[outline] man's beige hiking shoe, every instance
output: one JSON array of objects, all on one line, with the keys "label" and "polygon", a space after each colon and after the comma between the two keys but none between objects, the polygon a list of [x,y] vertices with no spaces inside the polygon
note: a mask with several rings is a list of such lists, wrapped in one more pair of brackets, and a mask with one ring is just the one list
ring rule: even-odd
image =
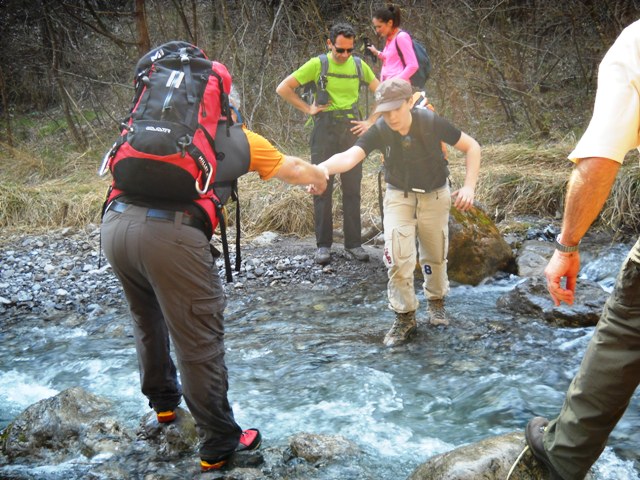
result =
[{"label": "man's beige hiking shoe", "polygon": [[415,333],[417,328],[417,324],[415,316],[415,311],[403,313],[396,313],[396,318],[393,325],[386,335],[383,341],[384,345],[388,347],[400,345],[408,341]]},{"label": "man's beige hiking shoe", "polygon": [[450,324],[449,320],[446,315],[446,312],[444,304],[444,299],[438,299],[434,300],[428,300],[428,310],[430,318],[430,322],[432,325],[439,326],[437,325],[447,326]]},{"label": "man's beige hiking shoe", "polygon": [[324,266],[329,264],[331,261],[331,252],[329,248],[325,247],[319,247],[316,252],[314,259],[315,263],[319,264]]}]

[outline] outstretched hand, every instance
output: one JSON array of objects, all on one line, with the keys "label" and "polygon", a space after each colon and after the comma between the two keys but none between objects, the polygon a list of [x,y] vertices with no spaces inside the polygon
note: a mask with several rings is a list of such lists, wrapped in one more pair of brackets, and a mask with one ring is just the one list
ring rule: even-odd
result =
[{"label": "outstretched hand", "polygon": [[454,205],[458,210],[462,211],[466,211],[470,209],[473,205],[474,199],[474,189],[467,187],[463,187],[458,190],[454,191],[451,196],[454,201]]},{"label": "outstretched hand", "polygon": [[[561,252],[556,250],[544,271],[545,276],[547,280],[547,288],[556,306],[559,306],[562,301],[569,305],[573,304],[574,300],[577,277],[580,267],[580,256],[578,252],[570,252],[572,253]],[[565,289],[562,285],[562,277],[566,278]]]}]

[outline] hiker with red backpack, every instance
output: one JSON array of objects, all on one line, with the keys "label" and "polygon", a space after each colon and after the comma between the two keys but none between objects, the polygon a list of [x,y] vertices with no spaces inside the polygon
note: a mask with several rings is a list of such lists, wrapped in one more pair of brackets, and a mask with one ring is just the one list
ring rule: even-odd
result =
[{"label": "hiker with red backpack", "polygon": [[[235,451],[258,449],[262,437],[258,429],[243,430],[236,422],[227,396],[228,379],[225,361],[223,312],[226,300],[215,262],[219,255],[209,242],[217,226],[224,225],[220,201],[213,189],[222,154],[215,142],[216,136],[225,136],[232,128],[228,102],[232,78],[224,65],[209,60],[201,49],[185,42],[170,42],[152,50],[138,62],[135,78],[135,92],[130,113],[123,123],[120,137],[105,157],[101,171],[110,171],[114,178],[105,204],[101,235],[104,253],[123,288],[133,322],[133,330],[140,371],[141,388],[161,423],[173,422],[180,414],[177,408],[183,397],[194,420],[200,441],[199,453],[201,471],[221,469]],[[301,160],[272,152],[255,167],[264,179],[275,177],[294,184],[314,183],[321,192],[327,186],[322,170]],[[225,162],[235,161],[228,148]],[[177,368],[171,357],[170,345],[174,348]]]},{"label": "hiker with red backpack", "polygon": [[[330,29],[327,45],[331,52],[312,58],[278,84],[276,91],[283,99],[299,110],[312,116],[314,124],[310,139],[312,164],[317,164],[325,160],[335,153],[345,150],[354,144],[357,136],[365,132],[369,125],[362,117],[358,104],[361,87],[374,91],[379,83],[370,67],[358,57],[352,55],[356,35],[352,25],[340,22]],[[344,246],[346,255],[360,261],[369,261],[369,256],[362,246],[361,231],[360,202],[362,166],[357,164],[353,169],[344,172],[340,175],[344,224]],[[333,239],[332,195],[334,178],[330,177],[326,191],[323,195],[314,197],[314,216],[317,249],[314,262],[324,266],[331,262],[331,250]],[[308,104],[295,90],[311,81],[317,86],[315,101]]]},{"label": "hiker with red backpack", "polygon": [[[389,347],[400,345],[411,339],[417,329],[416,314],[418,302],[414,286],[414,272],[418,258],[424,277],[423,289],[428,302],[430,324],[444,326],[450,324],[445,309],[445,298],[449,290],[447,271],[448,237],[448,223],[451,205],[462,211],[468,210],[473,204],[481,157],[481,149],[477,141],[429,109],[420,107],[415,108],[411,85],[405,79],[393,78],[381,83],[375,93],[376,111],[383,116],[346,151],[338,153],[319,165],[328,176],[349,169],[363,161],[374,149],[383,152],[386,189],[384,200],[384,248],[383,259],[388,271],[388,296],[390,309],[395,312],[396,319],[382,342]],[[448,164],[441,147],[442,141],[464,153],[466,161],[466,174],[463,186],[454,192],[450,192]]]}]

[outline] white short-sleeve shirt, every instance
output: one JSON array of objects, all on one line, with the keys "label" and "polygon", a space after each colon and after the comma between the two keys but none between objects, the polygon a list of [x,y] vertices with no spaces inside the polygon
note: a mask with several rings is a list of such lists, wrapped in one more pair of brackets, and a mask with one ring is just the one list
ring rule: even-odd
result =
[{"label": "white short-sleeve shirt", "polygon": [[624,29],[604,57],[599,67],[597,90],[592,118],[584,134],[568,158],[573,161],[590,157],[603,157],[622,163],[626,154],[634,148],[640,149],[640,19]]}]

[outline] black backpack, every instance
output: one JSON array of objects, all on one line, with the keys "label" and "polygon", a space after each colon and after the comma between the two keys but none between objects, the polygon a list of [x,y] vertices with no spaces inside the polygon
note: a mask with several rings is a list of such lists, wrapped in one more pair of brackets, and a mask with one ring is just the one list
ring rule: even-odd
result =
[{"label": "black backpack", "polygon": [[[412,85],[419,88],[423,88],[430,75],[432,67],[430,58],[425,47],[412,36],[411,37],[415,54],[418,64],[418,70],[414,73],[410,79]],[[396,40],[395,45],[397,52],[404,67],[406,67],[406,63],[402,52],[398,46]]]},{"label": "black backpack", "polygon": [[[421,107],[414,105],[411,112],[423,110],[429,113],[414,115],[414,121],[419,127],[421,133],[426,137],[433,136],[435,131],[434,122],[435,111],[432,105],[428,104],[427,106]],[[383,185],[386,170],[394,167],[385,154],[383,162],[378,172],[377,184],[378,190],[378,205],[382,221],[384,225],[383,193]],[[384,145],[390,145],[393,141],[394,132],[388,127],[382,131]],[[440,153],[445,164],[448,165],[448,161],[446,147],[444,143],[440,141]],[[408,191],[408,186],[409,176],[413,173],[409,170],[405,172],[404,179],[405,183],[404,188],[405,198]],[[419,98],[416,104],[422,100]],[[449,184],[452,181],[446,174],[449,179]]]}]

